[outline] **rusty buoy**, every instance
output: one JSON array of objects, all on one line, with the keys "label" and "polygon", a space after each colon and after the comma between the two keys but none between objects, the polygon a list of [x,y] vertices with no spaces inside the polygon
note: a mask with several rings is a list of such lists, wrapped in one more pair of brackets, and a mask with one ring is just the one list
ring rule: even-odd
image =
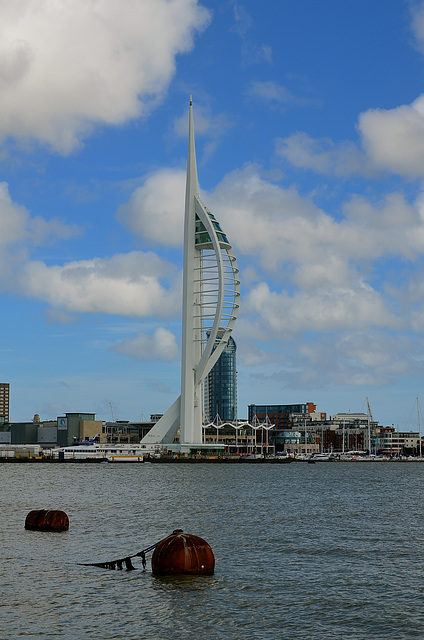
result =
[{"label": "rusty buoy", "polygon": [[214,572],[215,560],[214,555],[210,546],[205,540],[197,536],[189,534],[185,534],[182,529],[176,529],[172,534],[159,542],[156,547],[152,556],[152,572],[155,574],[167,575],[165,574],[211,574]]},{"label": "rusty buoy", "polygon": [[25,529],[43,531],[65,531],[69,529],[69,519],[67,515],[64,511],[56,510],[33,510],[28,513],[25,522]]}]

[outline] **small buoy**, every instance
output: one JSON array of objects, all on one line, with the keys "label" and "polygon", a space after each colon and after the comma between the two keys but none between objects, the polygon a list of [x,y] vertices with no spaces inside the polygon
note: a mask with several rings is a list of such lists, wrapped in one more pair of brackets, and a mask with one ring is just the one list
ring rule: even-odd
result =
[{"label": "small buoy", "polygon": [[25,529],[43,531],[65,531],[69,529],[69,519],[67,515],[64,511],[56,510],[33,510],[26,515],[25,525]]},{"label": "small buoy", "polygon": [[182,529],[176,529],[172,534],[158,543],[152,556],[152,572],[155,574],[211,574],[214,572],[215,560],[214,555],[210,546],[205,540],[197,536],[189,534],[185,534]]}]

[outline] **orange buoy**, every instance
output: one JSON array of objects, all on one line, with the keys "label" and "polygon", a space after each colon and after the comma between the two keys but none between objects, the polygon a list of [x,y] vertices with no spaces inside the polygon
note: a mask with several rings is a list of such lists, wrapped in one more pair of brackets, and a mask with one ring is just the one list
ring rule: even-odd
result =
[{"label": "orange buoy", "polygon": [[69,529],[69,519],[67,515],[64,511],[56,510],[32,510],[27,516],[25,522],[25,529],[43,531],[65,531]]},{"label": "orange buoy", "polygon": [[182,529],[176,529],[172,534],[158,543],[152,556],[152,573],[157,574],[211,574],[214,572],[215,560],[214,555],[210,546],[205,540],[197,536],[189,534],[185,534]]}]

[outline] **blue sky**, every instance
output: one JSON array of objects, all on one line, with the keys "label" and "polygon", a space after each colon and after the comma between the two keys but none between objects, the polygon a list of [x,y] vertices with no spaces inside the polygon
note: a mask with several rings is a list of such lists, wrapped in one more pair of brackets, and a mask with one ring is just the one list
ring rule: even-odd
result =
[{"label": "blue sky", "polygon": [[210,0],[71,0],[17,0],[0,4],[0,280],[1,309],[0,380],[11,382],[11,420],[30,420],[36,411],[45,420],[70,411],[95,412],[100,420],[114,418],[133,420],[166,410],[180,392],[180,366],[182,235],[189,94],[193,95],[199,179],[203,197],[232,242],[241,272],[241,307],[234,334],[238,346],[239,416],[246,417],[248,404],[315,402],[320,412],[365,411],[368,396],[376,420],[406,429],[416,429],[415,399],[424,393],[424,3],[399,0],[299,0],[295,2]]}]

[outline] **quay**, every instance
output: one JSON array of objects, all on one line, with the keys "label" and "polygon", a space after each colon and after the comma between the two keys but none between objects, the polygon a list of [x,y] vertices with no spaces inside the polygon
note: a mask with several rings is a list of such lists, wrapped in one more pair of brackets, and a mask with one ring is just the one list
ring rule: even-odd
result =
[{"label": "quay", "polygon": [[95,458],[79,459],[61,459],[49,457],[22,457],[18,456],[14,457],[9,456],[7,457],[0,457],[0,464],[5,463],[29,463],[34,464],[38,463],[45,464],[65,464],[72,463],[70,464],[89,463],[100,463],[104,460]]},{"label": "quay", "polygon": [[63,458],[43,457],[39,456],[35,457],[9,457],[0,457],[0,464],[5,463],[54,464],[89,464],[93,463],[97,464],[101,463],[116,464],[141,463],[168,464],[196,464],[201,463],[216,464],[286,464],[295,462],[294,458],[261,458],[233,457],[171,457],[167,456],[159,457],[147,457],[133,460],[127,459],[120,459],[94,458],[90,457],[84,458]]},{"label": "quay", "polygon": [[47,456],[0,456],[0,463],[23,464],[97,464],[101,463],[114,464],[142,463],[149,464],[234,464],[242,465],[263,464],[288,464],[312,463],[320,465],[324,462],[331,463],[352,463],[365,462],[376,463],[415,462],[424,462],[424,458],[420,457],[368,457],[346,458],[337,457],[314,461],[313,457],[308,459],[288,456],[267,456],[261,457],[239,456],[171,456],[167,455],[153,456],[113,457],[59,457]]}]

